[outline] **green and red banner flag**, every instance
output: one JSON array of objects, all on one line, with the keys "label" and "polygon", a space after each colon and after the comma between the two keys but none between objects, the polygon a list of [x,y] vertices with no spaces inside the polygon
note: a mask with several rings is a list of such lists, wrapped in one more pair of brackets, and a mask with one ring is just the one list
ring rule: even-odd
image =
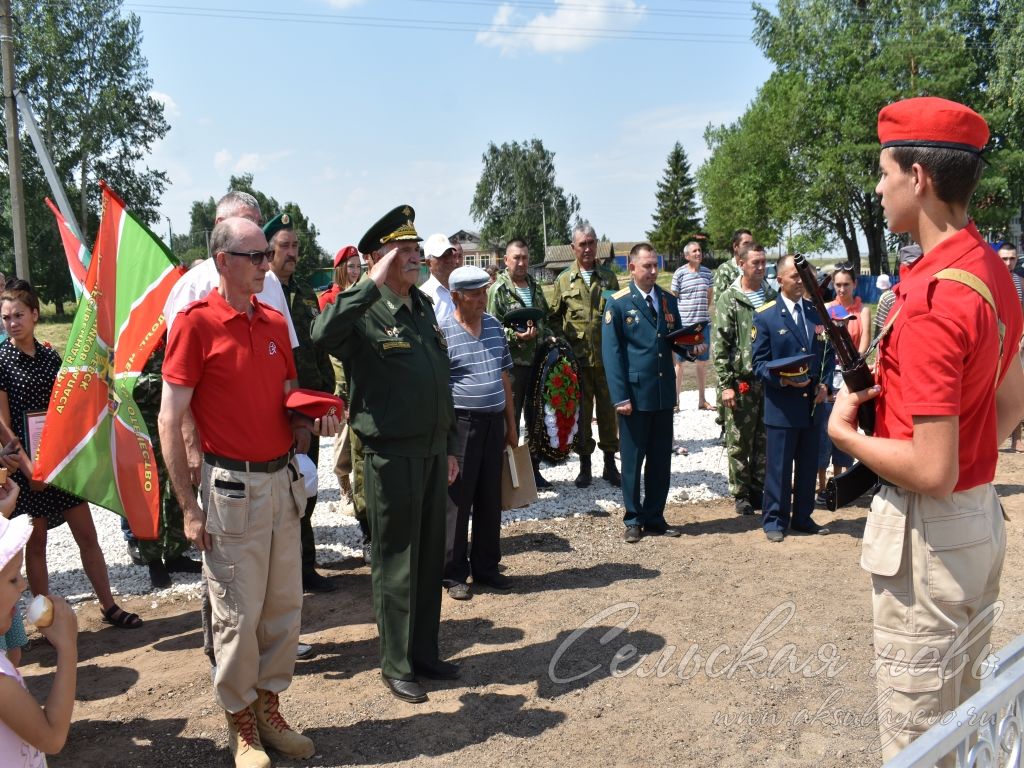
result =
[{"label": "green and red banner flag", "polygon": [[63,489],[126,517],[136,537],[155,540],[158,533],[160,488],[152,441],[132,395],[139,373],[165,333],[164,305],[171,288],[183,272],[163,243],[127,211],[122,200],[101,181],[103,200],[101,221],[91,261],[61,367],[51,397],[36,455],[33,478]]},{"label": "green and red banner flag", "polygon": [[55,216],[65,251],[76,300],[80,300],[83,293],[86,278],[91,260],[91,254],[74,233],[59,210],[48,197],[44,200]]}]

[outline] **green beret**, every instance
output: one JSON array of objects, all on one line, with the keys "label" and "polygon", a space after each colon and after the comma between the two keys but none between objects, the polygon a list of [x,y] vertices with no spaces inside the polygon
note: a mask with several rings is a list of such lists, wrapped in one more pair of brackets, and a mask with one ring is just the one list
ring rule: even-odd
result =
[{"label": "green beret", "polygon": [[414,226],[415,212],[410,205],[401,205],[392,210],[372,225],[359,242],[358,248],[361,253],[367,254],[377,251],[381,245],[395,241],[421,241]]},{"label": "green beret", "polygon": [[283,212],[278,215],[266,223],[263,227],[263,231],[268,243],[276,233],[282,229],[293,230],[293,224],[292,219],[289,214]]}]

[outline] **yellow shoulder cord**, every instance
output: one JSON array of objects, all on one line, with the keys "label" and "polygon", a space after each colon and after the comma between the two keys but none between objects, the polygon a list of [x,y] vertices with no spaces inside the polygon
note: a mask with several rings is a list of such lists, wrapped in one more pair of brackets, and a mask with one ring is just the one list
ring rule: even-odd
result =
[{"label": "yellow shoulder cord", "polygon": [[996,317],[999,340],[999,359],[997,363],[995,381],[996,385],[1000,378],[1005,332],[1005,326],[999,317],[992,294],[987,284],[976,275],[968,271],[954,268],[948,268],[935,273],[934,278],[941,280],[951,280],[962,284],[970,288],[983,298],[992,309]]}]

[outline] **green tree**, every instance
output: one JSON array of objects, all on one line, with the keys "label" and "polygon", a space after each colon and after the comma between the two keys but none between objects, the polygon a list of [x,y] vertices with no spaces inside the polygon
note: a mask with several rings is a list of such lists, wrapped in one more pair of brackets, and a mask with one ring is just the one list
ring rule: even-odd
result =
[{"label": "green tree", "polygon": [[647,232],[647,237],[656,250],[670,258],[679,258],[684,246],[700,229],[695,183],[687,156],[681,144],[676,142],[668,157],[664,178],[658,182],[656,196],[657,208],[654,215],[654,228]]},{"label": "green tree", "polygon": [[[296,268],[296,275],[301,279],[306,279],[319,267],[330,265],[330,257],[317,241],[319,231],[309,218],[305,216],[297,203],[289,202],[282,205],[274,198],[267,195],[254,187],[252,173],[231,177],[226,191],[234,190],[246,192],[253,195],[259,204],[264,222],[283,212],[288,213],[292,220],[294,230],[298,238],[300,259]],[[206,258],[205,238],[208,232],[212,231],[216,217],[216,201],[211,197],[204,201],[194,201],[191,209],[190,234],[178,242],[186,264],[197,258]]]},{"label": "green tree", "polygon": [[[864,240],[872,273],[880,270],[886,251],[885,224],[876,194],[878,147],[875,125],[878,111],[892,101],[919,95],[934,95],[959,100],[986,112],[988,79],[993,57],[992,30],[1004,25],[1004,2],[969,0],[780,0],[774,12],[755,5],[755,41],[776,67],[743,118],[726,131],[722,127],[708,131],[709,147],[730,150],[747,165],[732,181],[716,167],[718,159],[709,160],[705,183],[723,182],[730,186],[716,189],[717,199],[703,198],[707,220],[720,229],[725,217],[713,207],[736,192],[740,197],[730,204],[738,226],[756,219],[767,205],[742,194],[741,183],[762,180],[755,195],[768,194],[767,179],[783,179],[789,188],[771,193],[779,195],[785,204],[770,216],[780,234],[791,227],[813,242],[842,243],[848,259],[859,265]],[[1009,208],[1008,186],[997,163],[993,165],[977,195],[977,216],[1000,219]],[[789,168],[781,177],[777,174],[782,157]]]},{"label": "green tree", "polygon": [[545,223],[548,245],[569,243],[571,238],[570,227],[573,219],[578,218],[579,202],[575,195],[567,194],[555,181],[554,153],[546,150],[539,138],[521,142],[504,143],[500,147],[490,143],[482,158],[483,170],[470,207],[470,214],[482,224],[481,237],[484,242],[503,245],[516,236],[528,244],[532,264],[544,261]]},{"label": "green tree", "polygon": [[[152,145],[169,131],[162,104],[152,97],[146,59],[141,54],[142,35],[139,17],[121,12],[122,0],[63,0],[59,4],[15,0],[13,7],[18,85],[28,96],[59,175],[71,200],[77,200],[77,217],[89,247],[98,224],[100,193],[98,179],[105,179],[140,219],[152,225],[158,217],[159,198],[168,182],[165,173],[143,166]],[[26,135],[22,137],[26,218],[32,276],[44,300],[55,301],[58,313],[64,312],[62,302],[74,298],[65,258],[54,220],[42,199],[51,193]],[[11,254],[9,229],[0,231],[0,250]],[[7,179],[2,184],[6,201]]]}]

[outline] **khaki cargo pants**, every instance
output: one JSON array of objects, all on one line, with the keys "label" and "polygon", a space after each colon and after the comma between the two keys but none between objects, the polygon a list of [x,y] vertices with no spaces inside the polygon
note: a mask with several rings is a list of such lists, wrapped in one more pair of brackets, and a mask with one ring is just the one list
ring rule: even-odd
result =
[{"label": "khaki cargo pants", "polygon": [[979,667],[990,651],[989,643],[1006,544],[1002,510],[992,484],[987,484],[941,498],[928,497],[884,484],[873,499],[864,532],[861,566],[872,574],[874,629],[879,724],[883,757],[888,760],[980,688]]},{"label": "khaki cargo pants", "polygon": [[294,459],[275,473],[242,472],[216,467],[204,462],[201,490],[202,505],[207,515],[206,527],[212,538],[212,548],[204,553],[203,562],[211,602],[213,646],[217,664],[214,685],[218,705],[232,714],[241,711],[257,699],[257,688],[279,693],[289,686],[293,672],[300,627],[302,600],[301,568],[299,554],[299,522],[307,503],[304,482]]}]

